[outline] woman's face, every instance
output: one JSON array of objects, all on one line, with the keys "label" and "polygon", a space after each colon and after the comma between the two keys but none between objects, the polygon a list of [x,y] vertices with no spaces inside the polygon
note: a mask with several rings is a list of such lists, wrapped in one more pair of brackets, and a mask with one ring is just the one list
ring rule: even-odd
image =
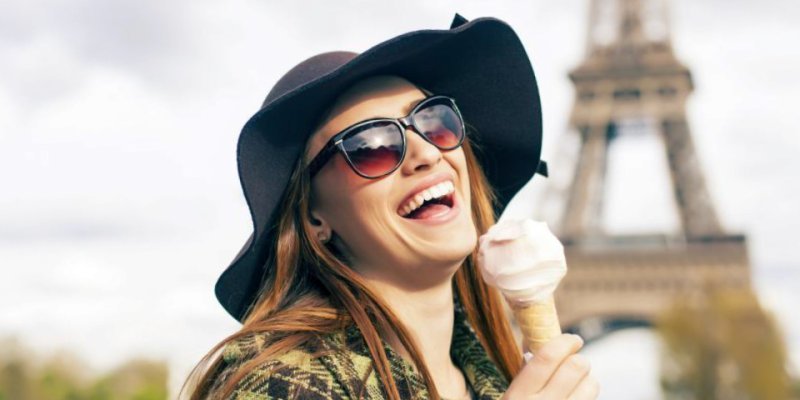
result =
[{"label": "woman's face", "polygon": [[[476,245],[477,237],[471,212],[469,179],[463,148],[446,151],[440,150],[409,128],[405,131],[407,143],[405,158],[397,170],[379,179],[366,179],[354,172],[340,153],[331,158],[311,181],[311,213],[315,229],[333,237],[333,244],[344,254],[352,268],[367,277],[413,288],[417,288],[451,276]],[[310,138],[306,164],[312,159],[332,136],[353,124],[370,118],[406,116],[417,103],[427,96],[416,87],[400,77],[379,76],[360,81],[345,92],[333,104],[330,115]],[[452,205],[423,206],[421,210],[406,216],[410,200],[439,184],[434,193],[447,186],[447,182],[452,183]]]}]

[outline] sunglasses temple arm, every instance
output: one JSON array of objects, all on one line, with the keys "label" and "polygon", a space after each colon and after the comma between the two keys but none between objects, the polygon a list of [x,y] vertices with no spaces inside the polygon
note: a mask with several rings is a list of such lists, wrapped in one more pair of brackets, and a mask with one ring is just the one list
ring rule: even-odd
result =
[{"label": "sunglasses temple arm", "polygon": [[336,151],[337,148],[335,144],[330,141],[315,157],[309,164],[308,168],[310,177],[313,178],[316,174],[321,168],[332,156]]}]

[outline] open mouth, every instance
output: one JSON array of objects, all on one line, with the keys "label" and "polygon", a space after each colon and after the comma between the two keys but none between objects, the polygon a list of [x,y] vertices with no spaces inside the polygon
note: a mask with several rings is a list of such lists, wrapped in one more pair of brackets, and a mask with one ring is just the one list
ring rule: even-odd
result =
[{"label": "open mouth", "polygon": [[424,190],[417,194],[403,205],[398,212],[403,218],[412,219],[424,219],[433,218],[447,213],[453,208],[454,202],[454,184],[450,181],[445,181]]}]

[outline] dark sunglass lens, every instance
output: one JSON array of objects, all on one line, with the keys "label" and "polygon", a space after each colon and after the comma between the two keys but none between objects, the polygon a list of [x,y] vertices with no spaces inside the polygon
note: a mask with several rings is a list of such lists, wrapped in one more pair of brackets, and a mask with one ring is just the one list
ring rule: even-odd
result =
[{"label": "dark sunglass lens", "polygon": [[433,143],[437,146],[443,149],[451,149],[458,146],[463,136],[462,122],[457,112],[448,104],[434,103],[419,110],[415,115],[415,123],[422,134],[423,134]]},{"label": "dark sunglass lens", "polygon": [[378,177],[386,174],[400,164],[403,151],[403,134],[394,123],[381,121],[362,126],[346,137],[342,143],[344,151],[353,166],[360,174],[370,177]]}]

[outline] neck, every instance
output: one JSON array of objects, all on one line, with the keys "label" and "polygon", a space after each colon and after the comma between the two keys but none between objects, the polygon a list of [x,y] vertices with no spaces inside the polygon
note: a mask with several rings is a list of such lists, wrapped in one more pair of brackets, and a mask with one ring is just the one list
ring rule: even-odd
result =
[{"label": "neck", "polygon": [[[409,291],[383,281],[368,279],[372,289],[380,295],[410,334],[441,395],[445,396],[449,394],[456,397],[464,393],[466,383],[461,372],[451,359],[450,353],[454,324],[454,306],[452,280],[452,276],[447,281],[416,291]],[[387,343],[402,357],[414,365],[410,355],[393,332],[385,332]]]}]

